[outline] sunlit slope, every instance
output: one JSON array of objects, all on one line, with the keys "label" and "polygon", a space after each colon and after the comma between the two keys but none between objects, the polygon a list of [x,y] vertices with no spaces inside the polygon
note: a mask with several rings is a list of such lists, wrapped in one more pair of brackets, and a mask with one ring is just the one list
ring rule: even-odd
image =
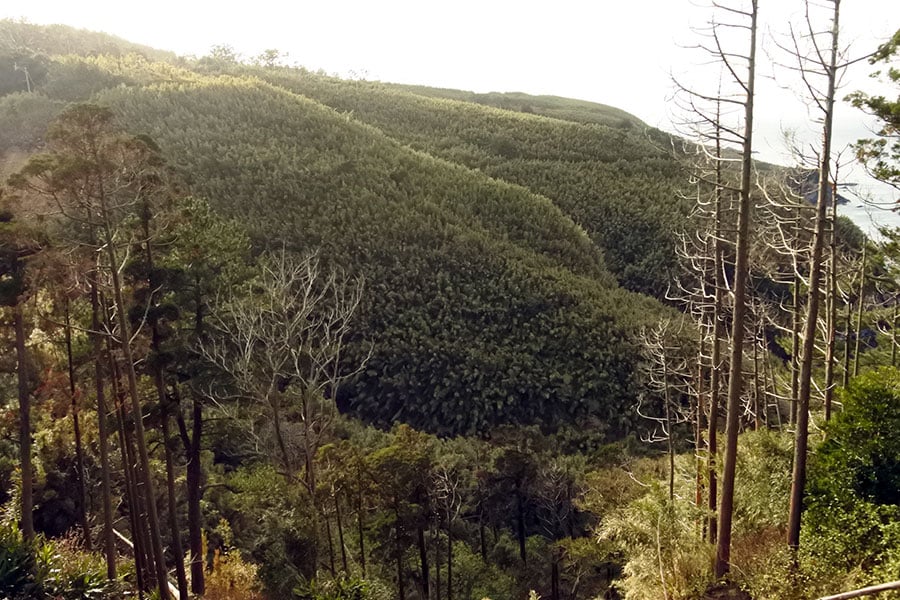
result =
[{"label": "sunlit slope", "polygon": [[382,130],[385,134],[411,147],[481,171],[493,177],[521,185],[549,198],[585,230],[598,247],[604,250],[608,266],[626,288],[661,297],[674,264],[677,231],[681,228],[690,205],[680,199],[679,188],[683,180],[666,136],[657,131],[642,129],[627,119],[619,119],[617,127],[560,120],[494,108],[475,103],[429,97],[377,83],[339,80],[290,69],[249,69],[270,82],[323,103]]},{"label": "sunlit slope", "polygon": [[646,126],[640,119],[621,109],[603,104],[551,95],[534,95],[517,92],[500,92],[478,93],[467,91],[415,85],[387,83],[387,87],[424,96],[470,102],[518,112],[534,114],[578,123],[607,125],[615,127]]},{"label": "sunlit slope", "polygon": [[547,425],[593,414],[615,427],[625,426],[633,396],[631,377],[636,358],[633,342],[638,328],[661,309],[654,301],[617,288],[588,237],[544,197],[403,147],[379,132],[315,102],[250,79],[210,78],[189,84],[121,87],[105,92],[95,99],[114,108],[131,129],[152,135],[188,181],[192,192],[206,197],[223,212],[243,220],[258,245],[301,251],[318,249],[329,261],[366,276],[366,304],[359,327],[357,352],[372,342],[375,351],[362,378],[344,393],[346,403],[377,423],[399,419],[442,432],[476,431],[501,422],[541,422]]}]

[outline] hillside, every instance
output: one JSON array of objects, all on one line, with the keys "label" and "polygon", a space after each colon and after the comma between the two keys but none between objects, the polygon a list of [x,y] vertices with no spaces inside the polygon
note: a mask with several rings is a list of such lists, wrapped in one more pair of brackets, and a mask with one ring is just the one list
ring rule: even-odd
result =
[{"label": "hillside", "polygon": [[438,600],[442,598],[669,599],[818,597],[893,579],[900,567],[896,528],[900,512],[900,375],[898,358],[900,231],[872,241],[847,220],[828,216],[825,187],[808,195],[809,171],[756,163],[733,149],[707,164],[715,180],[685,176],[681,153],[697,150],[616,108],[553,96],[473,92],[340,79],[278,64],[274,49],[244,64],[226,45],[201,58],[181,58],[92,32],[0,21],[0,319],[0,391],[5,399],[0,424],[0,598],[121,600],[132,596],[258,600]]},{"label": "hillside", "polygon": [[689,204],[680,200],[679,187],[683,182],[679,165],[671,158],[669,138],[659,131],[647,130],[625,116],[616,116],[603,123],[585,123],[516,112],[459,100],[433,98],[430,88],[406,88],[370,82],[350,82],[289,69],[260,69],[222,65],[220,69],[251,74],[319,102],[379,128],[389,136],[409,146],[486,173],[492,177],[515,183],[549,198],[586,231],[596,245],[605,251],[609,268],[627,289],[662,297],[674,265],[675,232],[684,225]]},{"label": "hillside", "polygon": [[[151,135],[192,192],[245,226],[258,251],[283,247],[295,252],[319,251],[329,263],[366,277],[366,296],[350,364],[373,345],[373,354],[363,375],[342,393],[339,401],[377,424],[401,420],[442,433],[477,432],[503,422],[540,423],[547,427],[590,415],[619,433],[631,423],[637,331],[664,310],[653,300],[618,287],[616,276],[638,289],[654,290],[672,252],[660,242],[664,215],[656,216],[660,198],[671,191],[672,165],[637,131],[522,114],[460,101],[435,99],[375,84],[343,82],[292,71],[228,68],[202,61],[190,68],[133,54],[123,58],[65,56],[51,59],[47,74],[32,93],[10,94],[0,100],[7,160],[40,146],[39,131],[67,101],[88,100],[112,107],[128,130]],[[653,193],[629,192],[637,179]],[[651,236],[639,235],[647,227],[658,229]],[[241,76],[217,75],[230,69]],[[653,173],[669,172],[669,181]]]}]

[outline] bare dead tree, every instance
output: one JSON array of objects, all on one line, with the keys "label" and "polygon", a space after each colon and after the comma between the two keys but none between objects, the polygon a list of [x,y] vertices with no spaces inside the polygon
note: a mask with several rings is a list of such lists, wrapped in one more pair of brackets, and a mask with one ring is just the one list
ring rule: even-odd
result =
[{"label": "bare dead tree", "polygon": [[347,369],[342,359],[354,315],[362,298],[364,280],[347,276],[336,270],[326,270],[317,256],[295,257],[283,249],[279,253],[264,255],[259,262],[259,276],[242,289],[233,291],[219,299],[220,310],[209,319],[210,335],[200,343],[200,353],[227,376],[228,386],[212,393],[221,400],[241,400],[264,405],[273,430],[282,467],[291,477],[297,466],[285,436],[285,419],[287,415],[298,417],[301,425],[304,460],[304,484],[313,498],[316,485],[314,462],[321,438],[334,413],[334,407],[326,399],[333,396],[341,383],[359,373],[366,361]]},{"label": "bare dead tree", "polygon": [[644,362],[643,366],[649,391],[662,402],[659,412],[652,412],[655,408],[648,398],[640,397],[635,411],[653,426],[643,438],[646,443],[665,443],[669,462],[668,485],[670,502],[674,500],[675,462],[675,428],[679,425],[693,420],[691,408],[685,399],[694,396],[693,381],[694,374],[689,365],[689,359],[693,357],[693,350],[684,348],[679,337],[684,335],[684,322],[676,323],[665,319],[650,331],[644,330],[641,334]]},{"label": "bare dead tree", "polygon": [[719,510],[715,575],[721,578],[729,569],[737,444],[742,386],[744,339],[746,308],[746,290],[749,268],[753,114],[755,87],[758,1],[754,0],[743,2],[730,2],[714,0],[711,4],[713,15],[706,28],[697,32],[702,41],[695,46],[720,67],[723,76],[717,93],[706,93],[676,83],[683,107],[691,112],[700,140],[722,139],[735,150],[729,155],[723,152],[717,159],[740,164],[739,184],[732,187],[739,199],[737,222],[735,226],[735,263],[732,296],[732,341],[730,354],[726,422],[726,443],[722,481],[722,494]]},{"label": "bare dead tree", "polygon": [[[805,30],[802,34],[791,29],[792,53],[797,60],[796,68],[811,101],[821,114],[822,130],[822,144],[819,156],[815,227],[809,262],[809,287],[806,318],[803,330],[797,409],[794,461],[788,523],[788,544],[795,554],[799,544],[803,492],[805,487],[812,369],[821,289],[822,259],[826,236],[827,210],[830,188],[831,145],[835,90],[838,82],[840,0],[831,0],[831,29],[826,31],[818,31],[810,11],[811,3],[806,3]],[[802,44],[808,44],[809,51],[803,48]]]}]

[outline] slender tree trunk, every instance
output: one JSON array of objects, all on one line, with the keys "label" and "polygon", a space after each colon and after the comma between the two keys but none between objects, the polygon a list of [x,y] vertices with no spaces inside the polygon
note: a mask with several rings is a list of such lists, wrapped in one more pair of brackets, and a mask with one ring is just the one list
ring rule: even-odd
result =
[{"label": "slender tree trunk", "polygon": [[120,388],[118,370],[115,366],[112,351],[108,347],[108,356],[110,364],[110,380],[112,385],[118,426],[117,430],[124,477],[129,516],[129,522],[131,529],[135,568],[138,589],[141,594],[149,587],[148,577],[153,569],[150,565],[151,561],[146,551],[146,531],[144,527],[143,510],[135,472],[134,452],[127,430],[124,407],[124,402]]},{"label": "slender tree trunk", "polygon": [[[722,148],[720,131],[717,130],[715,142],[716,153],[715,172],[715,220],[714,229],[715,233],[714,248],[714,296],[712,334],[710,395],[708,421],[708,439],[707,444],[708,454],[708,519],[707,528],[710,542],[715,544],[717,537],[718,484],[717,469],[717,458],[718,422],[720,403],[720,394],[723,368],[721,350],[721,343],[724,336],[723,316],[724,312],[724,294],[725,290],[723,225],[724,215],[724,195],[722,165]],[[717,103],[717,124],[720,120],[720,103]]]},{"label": "slender tree trunk", "polygon": [[892,348],[891,351],[891,363],[892,367],[897,367],[897,334],[898,300],[895,296],[892,312],[891,331]]},{"label": "slender tree trunk", "polygon": [[[791,387],[790,424],[794,425],[797,421],[797,410],[799,391],[800,363],[800,329],[801,287],[802,281],[795,263],[793,289],[791,343]],[[795,216],[795,239],[800,240],[800,225],[801,211],[798,203]]]},{"label": "slender tree trunk", "polygon": [[[448,514],[447,543],[447,600],[452,600],[453,594],[453,547],[452,522]],[[482,547],[484,550],[484,531],[482,527],[481,535]]]},{"label": "slender tree trunk", "polygon": [[832,190],[831,198],[830,239],[830,254],[828,262],[828,278],[826,296],[826,334],[825,367],[824,416],[826,423],[831,418],[834,389],[835,345],[835,336],[837,325],[836,302],[837,286],[836,279],[837,273],[836,228],[838,191],[837,186],[837,172],[835,172],[835,180]]},{"label": "slender tree trunk", "polygon": [[165,455],[167,483],[167,496],[169,512],[169,525],[176,570],[176,577],[180,599],[188,599],[188,586],[184,561],[184,553],[181,538],[181,532],[178,522],[177,512],[178,507],[175,486],[175,469],[173,453],[170,446],[170,417],[168,409],[164,407],[162,411],[162,432]]},{"label": "slender tree trunk", "polygon": [[345,544],[341,511],[339,494],[335,493],[333,497],[334,499],[336,522],[338,533],[338,539],[340,547],[343,572],[349,574],[347,554]]},{"label": "slender tree trunk", "polygon": [[330,520],[323,506],[321,510],[321,517],[325,527],[325,531],[328,549],[329,561],[329,571],[333,579],[336,575],[336,567],[334,546]]},{"label": "slender tree trunk", "polygon": [[726,443],[722,483],[722,495],[719,516],[716,556],[714,572],[718,579],[730,570],[731,533],[734,504],[734,486],[737,455],[740,405],[742,385],[743,347],[746,306],[745,298],[749,268],[749,230],[751,205],[750,194],[752,159],[753,110],[754,104],[756,38],[758,9],[757,0],[751,0],[750,49],[748,57],[748,76],[746,84],[746,94],[742,159],[741,190],[737,229],[732,338],[726,428]]},{"label": "slender tree trunk", "polygon": [[846,388],[849,384],[850,374],[850,350],[852,329],[851,324],[852,300],[848,297],[846,305],[845,324],[845,338],[843,362],[842,387]]},{"label": "slender tree trunk", "polygon": [[399,510],[395,508],[395,547],[397,574],[398,594],[399,600],[405,600],[405,590],[403,572],[403,550],[401,542],[401,536],[400,529],[401,527]]},{"label": "slender tree trunk", "polygon": [[706,337],[701,326],[700,331],[697,380],[695,434],[695,506],[699,509],[703,503],[703,471],[704,467],[703,454],[704,445],[703,434],[704,430],[703,423],[703,416],[705,412],[704,401],[705,391],[704,386],[707,376],[704,360],[706,349]]},{"label": "slender tree trunk", "polygon": [[420,561],[421,571],[421,576],[423,595],[424,600],[428,600],[430,597],[430,574],[427,549],[424,527],[420,526],[418,529],[418,541]]},{"label": "slender tree trunk", "polygon": [[[162,339],[156,314],[151,311],[150,322],[152,356],[150,361],[157,393],[157,400],[161,417],[161,430],[166,470],[166,480],[170,535],[174,557],[179,598],[184,599],[188,598],[188,588],[181,533],[178,522],[175,486],[175,464],[170,442],[170,415],[171,403],[166,390],[161,351]],[[155,299],[154,264],[150,223],[150,211],[149,202],[145,200],[142,217],[144,235],[147,272],[147,283],[149,292],[148,303],[152,309],[158,306]]]},{"label": "slender tree trunk", "polygon": [[858,297],[856,325],[856,336],[854,354],[853,377],[857,377],[859,373],[861,351],[862,327],[862,321],[864,306],[864,298],[866,278],[866,269],[867,249],[868,243],[863,243],[863,251],[862,260],[860,268],[860,281]]},{"label": "slender tree trunk", "polygon": [[667,357],[663,353],[662,358],[663,365],[665,414],[667,439],[667,451],[669,463],[668,483],[669,491],[669,499],[670,503],[674,503],[674,477],[675,455],[673,437],[673,431],[671,415],[671,404],[670,390],[668,380],[668,372]]},{"label": "slender tree trunk", "polygon": [[125,370],[135,427],[136,442],[140,463],[140,474],[145,491],[151,547],[156,567],[156,581],[161,600],[170,598],[168,589],[161,534],[160,523],[156,506],[155,487],[152,480],[149,456],[147,448],[133,355],[130,342],[131,333],[119,275],[115,244],[104,199],[100,200],[105,219],[104,228],[107,257],[109,262],[120,335],[120,346],[124,356]]},{"label": "slender tree trunk", "polygon": [[65,341],[72,415],[76,457],[76,484],[79,495],[79,520],[82,531],[82,538],[86,550],[90,551],[92,547],[91,533],[88,518],[88,505],[85,481],[84,452],[83,447],[78,399],[73,358],[72,335],[69,300],[67,296],[64,300],[64,311]]},{"label": "slender tree trunk", "polygon": [[34,540],[35,534],[33,519],[33,473],[31,455],[32,450],[31,411],[30,395],[29,366],[26,347],[26,340],[23,310],[23,302],[18,299],[13,309],[13,316],[15,335],[15,345],[17,364],[18,399],[19,405],[19,444],[21,479],[21,530],[23,539],[28,545]]},{"label": "slender tree trunk", "polygon": [[362,572],[364,579],[367,575],[366,562],[366,555],[364,531],[363,498],[362,489],[361,473],[358,469],[358,484],[359,488],[357,494],[357,521],[358,531],[359,553]]},{"label": "slender tree trunk", "polygon": [[99,449],[101,466],[101,496],[103,515],[103,543],[108,579],[112,580],[116,578],[116,553],[113,526],[113,513],[111,496],[108,417],[109,413],[107,408],[103,375],[103,349],[102,344],[100,306],[97,284],[96,271],[92,270],[89,275],[91,314],[91,338],[94,366],[95,389],[97,406]]},{"label": "slender tree trunk", "polygon": [[519,546],[519,550],[520,558],[523,564],[527,564],[525,527],[524,508],[524,502],[520,488],[518,483],[515,494],[517,505],[517,535]]},{"label": "slender tree trunk", "polygon": [[[188,517],[188,532],[190,557],[191,589],[193,594],[202,596],[205,591],[205,574],[202,537],[203,525],[202,513],[200,504],[202,497],[202,467],[201,463],[202,417],[202,403],[195,396],[192,400],[192,433],[188,437],[186,424],[180,411],[176,412],[177,423],[184,443],[186,455],[186,490]],[[180,406],[180,396],[176,403]],[[174,392],[178,394],[177,384]]]},{"label": "slender tree trunk", "polygon": [[280,403],[279,392],[273,390],[271,393],[270,404],[273,415],[273,427],[277,445],[279,450],[286,473],[291,474],[293,467],[285,443],[281,427]]},{"label": "slender tree trunk", "polygon": [[829,190],[829,175],[836,69],[840,0],[833,0],[834,8],[830,62],[827,67],[828,87],[825,103],[822,150],[820,156],[819,178],[816,219],[810,263],[810,285],[808,297],[807,318],[804,326],[803,347],[798,404],[798,410],[788,524],[788,544],[794,554],[793,559],[796,565],[800,536],[802,502],[806,479],[809,407],[811,389],[812,367],[818,316],[823,249],[825,242],[825,226],[827,219],[827,198]]},{"label": "slender tree trunk", "polygon": [[442,581],[441,572],[442,564],[440,532],[441,520],[439,516],[437,520],[438,521],[434,529],[434,542],[435,562],[434,566],[435,578],[435,596],[436,600],[442,600]]},{"label": "slender tree trunk", "polygon": [[552,554],[551,563],[551,600],[560,600],[559,591],[559,563],[557,553],[554,549]]},{"label": "slender tree trunk", "polygon": [[759,430],[761,422],[761,390],[759,376],[759,338],[755,336],[753,348],[753,371],[754,377],[753,381],[754,385],[754,430]]},{"label": "slender tree trunk", "polygon": [[482,560],[486,565],[487,562],[486,532],[485,530],[484,513],[483,503],[479,501],[479,538],[480,552]]}]

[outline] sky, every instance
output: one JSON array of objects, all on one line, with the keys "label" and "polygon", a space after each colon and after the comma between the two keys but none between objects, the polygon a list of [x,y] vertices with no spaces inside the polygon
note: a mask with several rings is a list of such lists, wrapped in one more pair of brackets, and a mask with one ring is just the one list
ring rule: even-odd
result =
[{"label": "sky", "polygon": [[[711,13],[702,0],[559,0],[539,2],[528,0],[353,0],[306,1],[156,0],[152,2],[124,2],[120,0],[0,0],[0,18],[24,18],[36,24],[60,23],[114,34],[129,40],[182,54],[204,55],[213,45],[228,44],[246,58],[271,48],[287,53],[286,62],[345,76],[350,74],[374,80],[420,84],[476,91],[515,91],[572,97],[611,105],[628,111],[653,126],[672,131],[678,118],[673,106],[673,76],[695,88],[713,90],[717,76],[690,47],[699,39],[693,28],[704,26]],[[782,140],[782,130],[795,130],[801,140],[814,144],[821,134],[809,124],[810,115],[787,74],[769,65],[781,61],[776,42],[786,39],[787,25],[802,16],[803,0],[760,0],[760,68],[755,134],[757,157],[784,165],[791,160]],[[857,0],[842,2],[842,44],[849,44],[849,57],[865,56],[900,27],[900,3],[896,0]],[[835,127],[835,147],[839,149],[862,137],[870,136],[874,125],[862,113],[840,102]],[[863,61],[848,70],[838,97],[857,89],[878,90],[868,75],[873,68]],[[859,168],[843,170],[861,193],[886,202],[898,194],[866,179]],[[891,218],[877,211],[880,222]]]}]

